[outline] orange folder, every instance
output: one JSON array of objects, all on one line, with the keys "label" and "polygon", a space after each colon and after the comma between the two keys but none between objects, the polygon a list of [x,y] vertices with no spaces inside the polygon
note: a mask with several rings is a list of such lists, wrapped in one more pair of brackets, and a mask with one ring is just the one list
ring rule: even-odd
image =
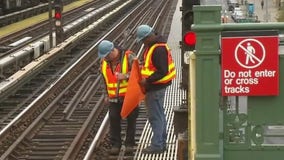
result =
[{"label": "orange folder", "polygon": [[122,118],[125,119],[138,105],[144,98],[145,96],[143,92],[143,88],[139,85],[139,82],[142,78],[140,71],[138,60],[139,59],[134,59],[133,61],[132,68],[130,74],[128,83],[127,92],[126,92],[122,108],[121,113],[120,113]]}]

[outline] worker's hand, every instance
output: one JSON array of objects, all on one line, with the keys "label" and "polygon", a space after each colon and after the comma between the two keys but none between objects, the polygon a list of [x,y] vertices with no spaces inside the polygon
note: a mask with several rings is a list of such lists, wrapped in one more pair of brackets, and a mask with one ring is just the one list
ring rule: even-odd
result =
[{"label": "worker's hand", "polygon": [[104,105],[109,105],[109,97],[105,97],[104,100]]},{"label": "worker's hand", "polygon": [[115,74],[118,80],[124,80],[128,79],[128,74],[125,74],[117,72]]},{"label": "worker's hand", "polygon": [[139,82],[140,86],[145,87],[146,85],[146,79],[144,78],[140,81]]}]

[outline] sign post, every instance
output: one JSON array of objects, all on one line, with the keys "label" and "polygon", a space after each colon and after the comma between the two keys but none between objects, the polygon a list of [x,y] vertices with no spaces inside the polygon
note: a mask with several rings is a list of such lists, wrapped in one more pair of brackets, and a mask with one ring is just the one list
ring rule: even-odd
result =
[{"label": "sign post", "polygon": [[279,95],[279,61],[278,50],[279,46],[278,31],[241,31],[223,32],[222,35],[221,46],[222,44],[222,68],[221,72],[222,96],[274,96]]}]

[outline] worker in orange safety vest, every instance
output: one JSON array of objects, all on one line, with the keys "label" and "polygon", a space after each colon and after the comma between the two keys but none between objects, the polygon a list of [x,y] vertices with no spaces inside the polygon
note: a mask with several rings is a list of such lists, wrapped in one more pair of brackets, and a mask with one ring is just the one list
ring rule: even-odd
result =
[{"label": "worker in orange safety vest", "polygon": [[[98,49],[98,57],[102,58],[101,65],[101,72],[103,76],[106,85],[107,95],[105,98],[105,104],[107,104],[109,108],[110,134],[110,139],[112,146],[110,150],[110,154],[119,154],[122,144],[121,133],[121,118],[120,113],[122,108],[124,97],[127,91],[128,80],[132,62],[136,56],[133,52],[129,50],[125,50],[118,46],[115,46],[112,41],[104,40],[99,43]],[[136,121],[139,111],[137,106],[127,117],[127,123],[126,138],[124,144],[126,148],[125,152],[132,152],[135,145],[135,139]]]},{"label": "worker in orange safety vest", "polygon": [[176,76],[176,72],[175,65],[172,58],[170,49],[163,37],[154,33],[153,28],[148,25],[140,25],[137,29],[136,35],[139,42],[143,42],[145,48],[144,57],[144,61],[141,69],[142,79],[139,84],[145,88],[145,103],[147,112],[148,120],[152,128],[153,134],[150,145],[141,151],[146,154],[156,154],[161,153],[167,150],[167,143],[166,145],[167,133],[166,129],[167,123],[166,118],[164,110],[164,100],[166,89],[170,84],[171,86],[172,81]]}]

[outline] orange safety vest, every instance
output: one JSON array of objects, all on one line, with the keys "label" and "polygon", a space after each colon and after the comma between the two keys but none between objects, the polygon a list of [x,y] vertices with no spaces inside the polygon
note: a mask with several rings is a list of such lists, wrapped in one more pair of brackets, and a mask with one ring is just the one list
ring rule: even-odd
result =
[{"label": "orange safety vest", "polygon": [[143,66],[141,70],[141,73],[143,78],[147,78],[151,75],[157,70],[153,64],[152,61],[152,56],[154,52],[154,51],[157,47],[161,47],[161,46],[166,48],[168,56],[168,72],[166,76],[165,76],[161,79],[153,83],[157,84],[162,83],[166,83],[170,81],[176,77],[176,71],[175,67],[171,54],[171,52],[167,44],[165,43],[159,43],[155,44],[149,48],[148,47],[144,53],[144,59],[145,61]]},{"label": "orange safety vest", "polygon": [[118,87],[118,85],[118,81],[115,74],[117,72],[125,74],[128,73],[129,69],[128,64],[128,55],[132,53],[130,50],[126,51],[122,61],[122,64],[120,63],[117,65],[114,71],[112,71],[111,66],[104,60],[102,61],[101,70],[103,74],[106,84],[108,94],[109,98],[114,98],[117,96],[116,91],[119,86],[118,95],[119,97],[124,97],[127,89],[128,81],[126,80],[122,80],[119,85]]}]

